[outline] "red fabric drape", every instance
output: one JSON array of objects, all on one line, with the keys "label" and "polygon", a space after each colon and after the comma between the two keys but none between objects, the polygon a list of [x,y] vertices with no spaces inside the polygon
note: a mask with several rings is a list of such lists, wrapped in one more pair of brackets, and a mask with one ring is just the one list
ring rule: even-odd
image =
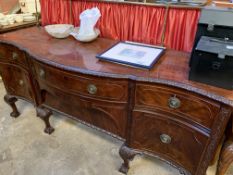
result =
[{"label": "red fabric drape", "polygon": [[[79,16],[82,11],[89,8],[96,7],[100,9],[102,16],[96,26],[101,30],[101,36],[113,39],[126,40],[158,45],[161,41],[162,31],[165,13],[165,8],[163,7],[148,6],[128,4],[121,4],[102,2],[93,2],[81,0],[72,1],[72,8],[73,22],[76,27],[80,25]],[[187,51],[191,51],[196,31],[196,27],[200,12],[199,10],[189,9],[176,9],[174,8],[169,10],[165,38],[165,46],[173,49]],[[69,15],[69,0],[41,0],[42,16],[42,25],[61,23],[70,23],[71,19]]]},{"label": "red fabric drape", "polygon": [[69,4],[69,0],[40,0],[41,6],[41,15],[42,25],[55,24],[63,23],[65,24],[70,23],[71,20],[69,11],[70,7]]},{"label": "red fabric drape", "polygon": [[168,14],[167,23],[164,42],[167,47],[172,48],[177,50],[181,50],[190,52],[192,50],[193,44],[194,41],[197,28],[197,25],[200,14],[200,10],[190,9],[181,9],[175,8],[177,9],[172,8],[174,9],[170,9]]}]

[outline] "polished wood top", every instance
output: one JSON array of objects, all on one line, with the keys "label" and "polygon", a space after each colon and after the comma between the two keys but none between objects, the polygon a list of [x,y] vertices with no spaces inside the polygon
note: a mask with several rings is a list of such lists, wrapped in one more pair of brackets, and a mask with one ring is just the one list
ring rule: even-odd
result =
[{"label": "polished wood top", "polygon": [[35,59],[37,60],[68,71],[77,72],[99,76],[119,78],[128,78],[139,81],[146,82],[151,82],[169,85],[191,91],[208,97],[224,103],[233,106],[233,91],[215,87],[195,82],[188,80],[189,68],[189,62],[190,54],[183,52],[171,50],[167,50],[158,62],[154,66],[151,70],[147,70],[125,66],[109,62],[101,61],[96,58],[96,55],[106,50],[117,42],[109,39],[99,38],[93,42],[89,43],[82,43],[76,40],[72,37],[65,39],[57,39],[53,38],[46,33],[43,27],[32,27],[24,29],[3,34],[0,35],[0,42],[14,45],[25,51]]}]

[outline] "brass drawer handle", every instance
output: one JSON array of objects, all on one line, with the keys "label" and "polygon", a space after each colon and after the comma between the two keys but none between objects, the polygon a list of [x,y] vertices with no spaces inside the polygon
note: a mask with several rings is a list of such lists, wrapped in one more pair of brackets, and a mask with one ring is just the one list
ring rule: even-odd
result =
[{"label": "brass drawer handle", "polygon": [[22,86],[24,85],[24,81],[23,80],[19,80],[19,85]]},{"label": "brass drawer handle", "polygon": [[42,69],[39,70],[39,75],[41,78],[45,78],[45,71]]},{"label": "brass drawer handle", "polygon": [[95,85],[91,84],[89,84],[87,88],[87,91],[90,92],[88,93],[93,95],[97,93],[97,87]]},{"label": "brass drawer handle", "polygon": [[176,109],[180,107],[181,106],[181,102],[178,98],[174,96],[175,97],[170,97],[168,101],[168,106],[171,108]]},{"label": "brass drawer handle", "polygon": [[15,52],[13,52],[12,55],[12,59],[14,60],[18,59],[19,55]]},{"label": "brass drawer handle", "polygon": [[172,139],[169,135],[165,134],[161,134],[160,137],[161,142],[165,144],[170,144],[172,140]]}]

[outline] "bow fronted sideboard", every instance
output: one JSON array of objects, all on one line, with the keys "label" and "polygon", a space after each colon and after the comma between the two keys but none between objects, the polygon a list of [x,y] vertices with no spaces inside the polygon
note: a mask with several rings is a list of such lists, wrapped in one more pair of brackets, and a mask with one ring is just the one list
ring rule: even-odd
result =
[{"label": "bow fronted sideboard", "polygon": [[[80,43],[71,37],[66,39],[54,39],[47,35],[42,27],[32,27],[0,35],[0,71],[7,93],[3,99],[12,107],[11,117],[18,117],[19,113],[15,104],[18,98],[26,100],[34,104],[38,115],[45,123],[45,132],[51,134],[55,129],[49,124],[49,118],[53,112],[58,112],[108,134],[125,142],[119,152],[124,161],[120,171],[126,174],[129,168],[129,161],[137,154],[145,154],[157,157],[179,168],[184,174],[199,175],[205,175],[207,167],[211,164],[228,128],[230,126],[233,103],[233,95],[232,91],[193,82],[188,80],[189,64],[189,53],[167,50],[155,66],[150,70],[138,69],[98,60],[95,56],[118,42],[100,37],[92,43]],[[226,163],[226,158],[231,159],[233,155],[228,146],[224,146],[221,155],[228,155],[221,157],[219,175],[230,163]]]}]

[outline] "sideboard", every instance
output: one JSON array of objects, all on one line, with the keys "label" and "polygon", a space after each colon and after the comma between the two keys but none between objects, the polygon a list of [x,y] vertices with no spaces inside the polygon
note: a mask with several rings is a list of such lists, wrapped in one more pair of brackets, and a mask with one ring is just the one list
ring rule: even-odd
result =
[{"label": "sideboard", "polygon": [[[183,174],[198,175],[205,175],[207,168],[213,160],[218,148],[221,144],[227,129],[231,124],[232,119],[233,95],[232,91],[193,82],[188,80],[189,62],[189,53],[167,50],[156,65],[150,70],[138,69],[98,60],[95,56],[116,43],[117,41],[101,38],[91,43],[80,43],[71,37],[64,39],[55,39],[46,34],[42,27],[32,27],[0,35],[0,71],[7,93],[3,99],[12,107],[11,117],[16,117],[20,115],[15,103],[18,99],[23,99],[34,104],[38,115],[45,123],[45,132],[51,134],[55,129],[50,125],[49,118],[53,112],[57,112],[104,132],[124,142],[119,152],[124,161],[120,169],[122,173],[127,173],[129,166],[129,161],[133,159],[136,154],[144,154],[157,157],[178,168]],[[228,144],[222,151],[218,172],[222,175],[233,160],[233,153],[230,148],[233,144]],[[225,143],[229,143],[228,138]]]}]

